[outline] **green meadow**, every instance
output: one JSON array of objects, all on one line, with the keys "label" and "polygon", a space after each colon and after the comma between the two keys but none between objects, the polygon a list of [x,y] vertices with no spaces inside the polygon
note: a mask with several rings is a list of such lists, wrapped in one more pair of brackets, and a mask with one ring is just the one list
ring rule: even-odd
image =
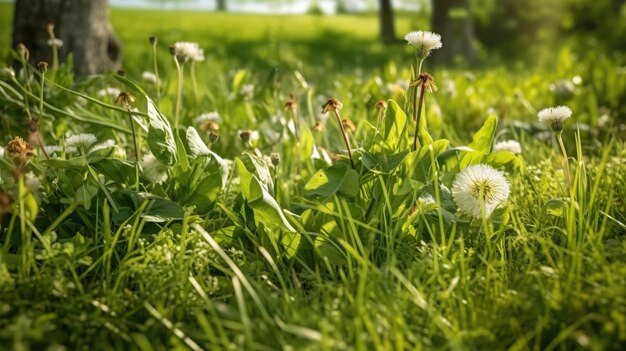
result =
[{"label": "green meadow", "polygon": [[[111,21],[124,46],[124,76],[113,73],[76,79],[66,63],[43,73],[30,64],[13,75],[5,69],[0,77],[0,344],[0,350],[622,350],[626,344],[626,54],[594,43],[593,36],[564,35],[558,42],[537,49],[537,56],[512,58],[480,48],[481,63],[473,67],[462,59],[451,66],[437,61],[436,49],[425,60],[416,75],[415,48],[403,42],[387,47],[379,43],[377,14],[315,15],[274,15],[111,9]],[[5,68],[17,54],[10,45],[12,6],[0,3],[0,54]],[[398,37],[415,30],[428,30],[428,18],[400,12],[396,25]],[[180,42],[198,42],[205,59],[195,62],[180,51],[174,58],[167,46]],[[155,61],[159,72],[158,84],[143,72],[155,73]],[[158,37],[154,56],[148,37]],[[27,121],[40,115],[37,128]]]}]

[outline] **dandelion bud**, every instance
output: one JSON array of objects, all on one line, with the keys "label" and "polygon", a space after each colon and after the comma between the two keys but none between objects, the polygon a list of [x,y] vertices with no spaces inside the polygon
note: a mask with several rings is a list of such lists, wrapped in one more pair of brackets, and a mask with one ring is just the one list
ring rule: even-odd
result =
[{"label": "dandelion bud", "polygon": [[294,113],[297,109],[298,104],[293,94],[291,94],[289,98],[286,102],[284,106],[285,110],[290,111],[294,111]]},{"label": "dandelion bud", "polygon": [[29,61],[30,57],[30,53],[28,49],[23,43],[18,43],[16,47],[18,53],[23,61]]},{"label": "dandelion bud", "polygon": [[337,99],[335,98],[331,98],[327,100],[327,101],[322,107],[322,113],[326,113],[330,111],[337,111],[343,108],[343,104]]},{"label": "dandelion bud", "polygon": [[272,153],[270,157],[272,165],[276,167],[277,166],[280,164],[280,155],[277,153]]},{"label": "dandelion bud", "polygon": [[383,110],[386,110],[387,106],[387,103],[383,100],[378,100],[374,106],[375,109],[379,112]]},{"label": "dandelion bud", "polygon": [[209,134],[209,142],[212,144],[216,143],[219,139],[220,138],[220,134],[214,131],[211,131]]},{"label": "dandelion bud", "polygon": [[343,119],[342,122],[343,127],[346,131],[355,132],[356,130],[356,128],[354,124],[351,120],[347,119]]},{"label": "dandelion bud", "polygon": [[21,137],[16,137],[8,143],[6,148],[6,152],[13,160],[16,165],[24,165],[33,154],[33,150],[31,146],[25,141]]},{"label": "dandelion bud", "polygon": [[131,104],[137,99],[134,96],[127,92],[120,92],[120,93],[116,99],[115,102],[121,106],[127,109],[129,109]]},{"label": "dandelion bud", "polygon": [[0,68],[0,79],[4,80],[7,79],[11,79],[15,77],[15,71],[10,67],[2,67],[4,68]]},{"label": "dandelion bud", "polygon": [[323,123],[318,121],[311,127],[311,130],[314,132],[323,132],[325,128]]},{"label": "dandelion bud", "polygon": [[157,44],[157,40],[158,41],[156,36],[150,36],[149,39],[150,44],[154,46]]},{"label": "dandelion bud", "polygon": [[176,46],[174,45],[170,45],[169,48],[170,54],[173,56],[177,55],[176,54]]},{"label": "dandelion bud", "polygon": [[250,141],[251,135],[252,132],[248,130],[244,130],[246,131],[241,131],[239,134],[240,138],[246,143]]},{"label": "dandelion bud", "polygon": [[49,33],[53,33],[54,31],[55,25],[52,23],[48,23],[46,27],[47,32]]},{"label": "dandelion bud", "polygon": [[122,69],[118,69],[120,70],[117,70],[117,75],[124,77],[126,76],[126,71]]},{"label": "dandelion bud", "polygon": [[40,61],[37,65],[38,70],[42,73],[46,73],[48,69],[48,63],[44,61]]}]

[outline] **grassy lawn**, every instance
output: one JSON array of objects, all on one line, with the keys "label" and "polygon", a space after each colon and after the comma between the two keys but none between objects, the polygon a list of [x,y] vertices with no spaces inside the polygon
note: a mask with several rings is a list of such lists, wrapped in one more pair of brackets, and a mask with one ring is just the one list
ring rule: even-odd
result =
[{"label": "grassy lawn", "polygon": [[[544,64],[531,67],[505,62],[473,68],[452,68],[437,64],[436,55],[424,61],[424,70],[432,74],[439,89],[424,94],[424,110],[418,113],[415,90],[409,83],[415,53],[405,44],[387,48],[378,43],[376,16],[287,16],[145,11],[112,9],[110,18],[123,43],[128,79],[110,75],[74,80],[68,66],[48,70],[42,91],[38,72],[0,79],[0,263],[0,350],[434,350],[623,350],[626,344],[626,75],[623,53],[584,52],[560,43]],[[205,50],[206,61],[185,64],[180,97],[177,71],[167,45],[177,41],[195,41]],[[41,116],[38,131],[48,147],[49,160],[37,147],[31,152],[14,137],[36,140],[37,134],[26,128],[28,116]],[[10,40],[10,5],[0,3],[0,52],[6,57]],[[567,105],[573,114],[562,123],[540,123],[543,108]],[[161,88],[141,76],[153,70],[149,35],[157,35]],[[398,33],[425,27],[426,18],[399,16]],[[341,100],[343,109],[320,113],[331,97]],[[125,106],[114,89],[128,92],[137,99]],[[421,120],[415,146],[415,121]]]}]

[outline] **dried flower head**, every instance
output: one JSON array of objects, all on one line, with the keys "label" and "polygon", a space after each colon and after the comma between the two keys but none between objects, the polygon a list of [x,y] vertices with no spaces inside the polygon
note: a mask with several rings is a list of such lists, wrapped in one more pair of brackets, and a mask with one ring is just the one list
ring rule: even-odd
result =
[{"label": "dried flower head", "polygon": [[347,119],[342,119],[342,124],[344,129],[348,132],[355,132],[356,130],[356,128],[354,124],[351,120]]},{"label": "dried flower head", "polygon": [[507,201],[510,191],[510,186],[503,174],[492,167],[484,164],[479,164],[466,167],[457,175],[453,183],[452,189],[452,193],[454,200],[460,211],[470,216],[481,219],[484,208],[484,213],[487,219],[496,208]]},{"label": "dried flower head", "polygon": [[418,87],[423,86],[426,92],[430,92],[431,93],[436,92],[438,88],[437,87],[434,80],[433,76],[426,72],[422,72],[417,78],[411,85],[412,86]]},{"label": "dried flower head", "polygon": [[21,166],[25,164],[33,154],[33,150],[31,146],[25,141],[20,137],[16,137],[8,143],[5,151],[8,155],[13,160],[16,165]]},{"label": "dried flower head", "polygon": [[312,131],[315,132],[319,133],[324,131],[325,127],[323,123],[319,121],[315,123],[311,128]]},{"label": "dried flower head", "polygon": [[503,141],[496,143],[493,147],[493,152],[502,151],[507,151],[511,152],[515,154],[520,154],[522,153],[522,149],[520,143],[514,140],[505,140],[507,141]]},{"label": "dried flower head", "polygon": [[37,65],[38,70],[42,73],[46,73],[48,69],[48,63],[45,61],[40,61]]},{"label": "dried flower head", "polygon": [[150,36],[149,39],[150,44],[154,46],[155,45],[157,44],[158,40],[156,36]]},{"label": "dried flower head", "polygon": [[378,100],[374,106],[375,109],[379,112],[387,109],[387,102],[383,100]]},{"label": "dried flower head", "polygon": [[127,109],[128,109],[132,106],[131,105],[136,99],[134,96],[127,92],[120,92],[120,93],[116,99],[115,102],[121,106]]},{"label": "dried flower head", "polygon": [[563,130],[564,126],[564,121],[571,117],[572,113],[571,109],[566,106],[559,106],[555,107],[546,108],[538,112],[537,116],[540,122],[549,123],[552,129],[555,133],[559,133]]},{"label": "dried flower head", "polygon": [[327,101],[322,107],[322,113],[326,113],[330,111],[337,111],[342,109],[343,105],[338,99],[334,98],[331,98],[327,100]]},{"label": "dried flower head", "polygon": [[29,61],[30,57],[30,53],[27,47],[22,43],[18,43],[16,47],[16,49],[21,59],[26,62]]},{"label": "dried flower head", "polygon": [[291,94],[289,98],[285,103],[284,106],[285,110],[289,111],[293,111],[295,112],[297,110],[298,106],[297,100],[293,94]]},{"label": "dried flower head", "polygon": [[442,48],[441,36],[435,33],[427,31],[413,31],[405,35],[404,39],[411,45],[416,46],[416,55],[419,60],[423,60],[430,54],[432,50]]},{"label": "dried flower head", "polygon": [[170,53],[175,56],[178,60],[182,62],[195,61],[204,61],[205,58],[203,49],[200,48],[198,43],[192,42],[177,42],[170,46]]},{"label": "dried flower head", "polygon": [[94,134],[86,133],[72,135],[66,138],[66,147],[71,148],[71,147],[88,149],[91,146],[97,142],[97,138]]}]

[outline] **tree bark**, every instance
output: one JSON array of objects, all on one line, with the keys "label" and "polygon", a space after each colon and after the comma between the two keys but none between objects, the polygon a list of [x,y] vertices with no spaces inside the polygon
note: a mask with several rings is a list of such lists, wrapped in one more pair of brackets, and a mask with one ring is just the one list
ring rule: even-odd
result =
[{"label": "tree bark", "polygon": [[52,50],[48,43],[49,35],[46,28],[49,24],[53,24],[56,38],[63,40],[63,45],[59,50],[59,58],[61,62],[65,61],[69,54],[73,54],[74,72],[78,75],[94,74],[119,69],[121,62],[121,43],[113,31],[108,19],[108,0],[17,0],[15,4],[13,31],[13,47],[20,43],[24,44],[30,51],[30,61],[34,64],[40,61],[51,62]]},{"label": "tree bark", "polygon": [[379,3],[380,7],[379,11],[380,29],[380,35],[381,39],[384,44],[393,44],[396,40],[395,29],[393,8],[392,7],[391,0],[380,0]]},{"label": "tree bark", "polygon": [[470,11],[469,0],[432,0],[432,7],[433,13],[431,18],[432,30],[442,36],[443,47],[432,54],[439,60],[450,62],[457,56],[461,56],[467,61],[471,63],[476,61],[476,53],[473,46],[474,36],[474,29]]},{"label": "tree bark", "polygon": [[227,0],[217,0],[217,11],[224,12],[228,11],[227,10]]}]

